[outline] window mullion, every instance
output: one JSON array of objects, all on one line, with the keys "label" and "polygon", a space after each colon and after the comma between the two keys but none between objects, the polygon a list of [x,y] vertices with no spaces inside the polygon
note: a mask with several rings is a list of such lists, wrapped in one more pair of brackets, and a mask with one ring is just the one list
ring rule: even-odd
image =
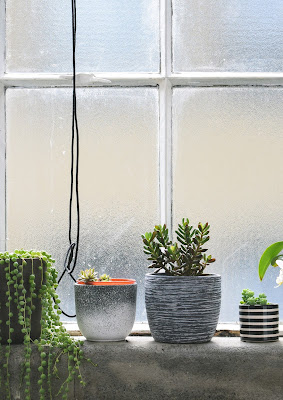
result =
[{"label": "window mullion", "polygon": [[[79,73],[76,79],[77,87],[94,87],[98,86],[102,87],[109,86],[157,86],[164,78],[159,74],[139,74],[113,73],[95,74],[95,76],[91,73]],[[16,87],[14,86],[23,87],[72,87],[72,74],[54,74],[32,73],[7,73],[9,74],[0,75],[0,82],[7,87]]]},{"label": "window mullion", "polygon": [[171,74],[170,79],[172,85],[175,86],[240,86],[248,86],[252,85],[261,86],[276,86],[283,85],[283,73],[263,72],[195,72],[190,72],[186,73]]},{"label": "window mullion", "polygon": [[171,147],[172,149],[171,126],[171,94],[172,90],[170,82],[166,77],[160,85],[159,100],[160,98],[160,127],[159,125],[160,132],[159,149],[160,169],[160,198],[161,218],[161,222],[167,224],[169,231],[171,230],[172,220],[172,154]]},{"label": "window mullion", "polygon": [[172,139],[171,124],[171,98],[172,94],[171,83],[168,78],[171,74],[172,55],[171,52],[171,0],[160,0],[160,30],[161,74],[164,78],[160,84],[160,92],[159,96],[160,100],[160,128],[159,152],[160,168],[160,198],[161,220],[162,223],[166,223],[171,232],[172,218],[172,156],[171,145]]},{"label": "window mullion", "polygon": [[[5,158],[6,146],[5,121],[5,89],[4,84],[0,82],[0,251],[6,250],[6,206],[5,202],[6,196],[6,185],[5,181],[6,177],[6,162]],[[4,74],[5,68],[5,3],[3,0],[0,4],[0,76]]]}]

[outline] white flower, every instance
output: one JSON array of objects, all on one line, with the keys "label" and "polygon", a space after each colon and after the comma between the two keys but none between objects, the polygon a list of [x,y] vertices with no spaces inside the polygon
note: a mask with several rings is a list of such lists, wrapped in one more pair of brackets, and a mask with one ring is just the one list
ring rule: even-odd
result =
[{"label": "white flower", "polygon": [[274,287],[276,288],[283,284],[283,260],[277,260],[276,263],[279,268],[280,268],[280,272],[278,277],[276,279],[277,286]]}]

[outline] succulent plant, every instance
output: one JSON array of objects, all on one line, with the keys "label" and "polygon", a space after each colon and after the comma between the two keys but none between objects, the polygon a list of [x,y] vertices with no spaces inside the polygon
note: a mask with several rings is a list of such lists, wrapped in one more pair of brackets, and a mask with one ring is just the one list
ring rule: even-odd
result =
[{"label": "succulent plant", "polygon": [[83,282],[86,283],[90,282],[94,282],[98,280],[97,273],[94,268],[90,268],[90,269],[81,270],[80,274],[78,278],[78,280]]},{"label": "succulent plant", "polygon": [[110,281],[111,279],[109,275],[105,274],[104,274],[100,276],[99,281]]},{"label": "succulent plant", "polygon": [[170,239],[166,225],[156,225],[153,232],[148,232],[142,235],[144,246],[144,253],[150,256],[147,259],[153,263],[148,268],[156,268],[158,272],[163,269],[167,275],[190,276],[202,275],[207,265],[212,263],[216,260],[204,253],[208,250],[201,247],[209,240],[209,227],[208,223],[204,224],[199,223],[197,228],[193,228],[189,223],[189,219],[183,218],[181,224],[179,224],[176,232],[178,242],[173,243]]},{"label": "succulent plant", "polygon": [[98,279],[98,274],[95,270],[95,268],[89,268],[91,269],[82,270],[79,275],[78,280],[85,283],[100,281],[106,282],[111,280],[111,278],[109,275],[105,274],[101,275]]},{"label": "succulent plant", "polygon": [[[55,377],[59,377],[59,372],[56,366],[62,356],[68,358],[68,377],[63,383],[58,393],[62,394],[62,398],[66,399],[71,383],[76,376],[80,379],[80,383],[85,387],[85,383],[80,373],[79,366],[85,358],[81,347],[83,342],[77,341],[68,334],[60,319],[60,300],[56,292],[58,271],[52,265],[55,261],[50,255],[43,251],[25,250],[16,250],[12,252],[0,252],[0,269],[5,273],[6,281],[1,282],[1,289],[6,298],[6,303],[1,303],[1,318],[0,323],[1,339],[3,343],[4,324],[9,327],[7,343],[0,344],[0,357],[5,362],[0,364],[0,381],[5,391],[2,398],[12,400],[10,387],[15,383],[10,380],[10,368],[9,363],[13,341],[13,331],[21,326],[21,331],[24,335],[24,345],[25,349],[24,362],[22,368],[22,385],[25,395],[25,400],[31,400],[31,382],[36,375],[35,370],[31,369],[32,342],[36,346],[40,355],[38,389],[37,399],[42,400],[54,398],[51,382]],[[32,340],[32,318],[37,298],[40,300],[41,320],[40,319],[41,333],[38,339]],[[14,308],[16,313],[10,311]],[[39,265],[35,262],[39,260]],[[29,279],[24,279],[25,275]]]},{"label": "succulent plant", "polygon": [[240,304],[249,305],[264,305],[268,304],[267,301],[267,297],[264,293],[258,294],[260,295],[256,298],[254,297],[254,293],[252,290],[248,289],[243,289],[242,294],[242,301],[240,301]]}]

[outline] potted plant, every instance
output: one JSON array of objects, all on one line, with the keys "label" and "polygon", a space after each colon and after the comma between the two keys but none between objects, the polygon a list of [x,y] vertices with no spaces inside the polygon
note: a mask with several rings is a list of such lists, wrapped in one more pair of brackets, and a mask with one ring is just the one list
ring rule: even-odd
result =
[{"label": "potted plant", "polygon": [[283,254],[279,254],[283,249],[283,242],[281,241],[282,242],[277,242],[269,246],[264,252],[261,257],[259,264],[259,271],[258,269],[260,280],[262,280],[269,266],[271,265],[274,267],[279,267],[280,271],[279,275],[276,280],[277,286],[275,287],[279,287],[283,282]]},{"label": "potted plant", "polygon": [[249,289],[244,289],[242,292],[242,300],[239,306],[240,336],[242,341],[251,342],[271,342],[279,340],[279,305],[268,303],[265,293],[260,294],[256,299],[254,296],[254,292]]},{"label": "potted plant", "polygon": [[166,225],[157,225],[152,233],[148,232],[142,236],[144,247],[144,252],[152,263],[148,267],[157,269],[152,273],[145,274],[145,296],[146,308],[150,330],[153,337],[156,341],[174,343],[198,343],[210,341],[215,332],[219,316],[221,300],[221,276],[214,274],[208,274],[204,273],[206,266],[214,262],[214,258],[205,254],[207,250],[203,246],[209,239],[209,225],[199,223],[197,229],[190,225],[188,219],[183,219],[176,232],[178,241],[173,244],[169,237]]},{"label": "potted plant", "polygon": [[75,285],[75,301],[78,327],[85,338],[91,341],[120,341],[125,339],[131,331],[135,320],[137,286],[136,281],[132,279],[113,279],[105,274],[99,277],[94,267],[81,272]]},{"label": "potted plant", "polygon": [[[43,251],[36,251],[16,250],[12,253],[6,252],[0,253],[0,270],[1,288],[0,297],[1,305],[0,309],[1,355],[4,359],[4,363],[0,367],[0,380],[5,383],[4,395],[7,400],[12,399],[9,365],[10,356],[13,343],[23,343],[25,348],[23,365],[19,367],[19,373],[23,373],[23,383],[18,390],[24,400],[31,400],[31,384],[33,371],[31,367],[31,354],[35,344],[40,354],[40,363],[38,367],[39,374],[38,385],[38,399],[43,400],[47,397],[54,398],[52,391],[52,379],[58,375],[57,364],[64,353],[68,358],[68,376],[62,385],[60,390],[63,400],[67,398],[70,384],[77,375],[82,385],[85,384],[80,373],[79,366],[84,357],[81,347],[82,343],[70,337],[60,320],[59,298],[55,291],[57,286],[57,270],[51,265],[55,262],[50,255]],[[38,377],[37,370],[35,374]]]}]

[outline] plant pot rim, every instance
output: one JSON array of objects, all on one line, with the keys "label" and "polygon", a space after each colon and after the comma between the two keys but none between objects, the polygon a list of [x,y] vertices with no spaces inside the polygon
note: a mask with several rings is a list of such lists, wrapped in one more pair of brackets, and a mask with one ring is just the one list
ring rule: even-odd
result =
[{"label": "plant pot rim", "polygon": [[124,279],[114,278],[109,281],[100,281],[85,283],[81,281],[77,280],[75,284],[75,285],[80,286],[115,286],[128,285],[132,285],[136,284],[136,280],[132,279]]},{"label": "plant pot rim", "polygon": [[253,305],[241,304],[239,304],[240,309],[242,307],[248,308],[251,307],[251,308],[258,307],[270,307],[279,306],[279,303],[270,303],[269,304],[261,305],[257,304]]},{"label": "plant pot rim", "polygon": [[[33,257],[24,257],[16,256],[18,257],[13,257],[17,260],[22,260],[24,259],[25,261],[30,260],[40,260],[44,261],[43,258],[44,257],[37,257],[39,256]],[[11,257],[10,260],[11,261],[12,261]],[[4,263],[3,265],[5,265]]]},{"label": "plant pot rim", "polygon": [[171,275],[167,275],[163,272],[159,273],[146,273],[146,276],[156,276],[164,278],[178,278],[176,279],[184,278],[189,280],[190,279],[197,279],[202,278],[200,279],[206,278],[217,277],[221,277],[221,275],[217,274],[212,274],[214,273],[209,274],[205,274],[196,276],[183,276]]}]

